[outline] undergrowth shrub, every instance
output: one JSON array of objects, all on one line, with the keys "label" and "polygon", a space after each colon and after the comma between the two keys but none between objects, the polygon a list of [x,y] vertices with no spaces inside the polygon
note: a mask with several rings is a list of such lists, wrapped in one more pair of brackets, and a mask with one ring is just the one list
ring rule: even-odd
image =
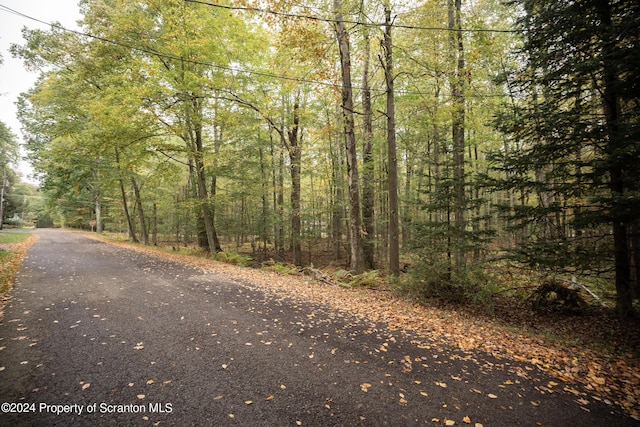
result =
[{"label": "undergrowth shrub", "polygon": [[283,275],[294,275],[299,273],[299,268],[293,265],[281,263],[281,262],[271,262],[267,263],[264,263],[262,267],[263,270],[274,271]]},{"label": "undergrowth shrub", "polygon": [[229,264],[241,266],[246,266],[253,260],[250,256],[233,252],[217,252],[214,257],[215,260]]},{"label": "undergrowth shrub", "polygon": [[401,294],[405,294],[421,303],[425,303],[431,300],[438,300],[447,303],[480,305],[485,311],[492,312],[493,308],[491,295],[495,292],[495,286],[491,284],[489,276],[478,266],[463,268],[451,267],[447,259],[429,258],[413,263],[407,275],[403,276],[396,284],[397,289]]}]

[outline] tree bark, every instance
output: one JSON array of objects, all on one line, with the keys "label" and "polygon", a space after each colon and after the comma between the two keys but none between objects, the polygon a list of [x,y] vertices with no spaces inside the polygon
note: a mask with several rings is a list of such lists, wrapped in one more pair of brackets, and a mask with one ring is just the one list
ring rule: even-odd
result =
[{"label": "tree bark", "polygon": [[465,265],[465,253],[464,249],[466,221],[465,214],[465,161],[465,97],[464,90],[466,73],[461,18],[461,0],[448,0],[448,16],[450,35],[449,39],[452,61],[454,69],[450,84],[453,100],[452,126],[454,195],[453,208],[455,231],[454,245],[455,261],[460,268]]},{"label": "tree bark", "polygon": [[[614,206],[626,196],[627,188],[625,181],[626,172],[619,159],[620,153],[624,151],[625,142],[618,125],[621,114],[621,107],[620,98],[616,88],[620,86],[613,59],[614,55],[614,43],[613,26],[611,7],[608,0],[601,0],[596,3],[602,24],[602,53],[604,79],[603,84],[603,113],[605,117],[607,137],[607,146],[605,150],[608,158],[610,180],[609,187]],[[614,252],[616,297],[616,308],[619,318],[634,317],[633,296],[631,284],[631,273],[630,224],[621,217],[625,215],[621,212],[612,212],[613,226]]]},{"label": "tree bark", "polygon": [[371,94],[371,90],[369,81],[370,55],[370,36],[368,28],[364,26],[364,52],[363,75],[362,101],[363,113],[363,167],[362,190],[362,220],[365,234],[363,240],[363,260],[366,269],[375,269],[375,212],[374,173],[374,160],[372,138],[373,140],[373,116]]},{"label": "tree bark", "polygon": [[139,241],[136,235],[131,216],[129,212],[128,205],[122,172],[120,166],[120,161],[119,152],[118,148],[115,148],[115,155],[116,163],[118,170],[118,180],[122,198],[123,208],[125,215],[128,227],[129,237],[132,242],[138,243]]},{"label": "tree bark", "polygon": [[389,273],[395,276],[399,276],[400,272],[399,259],[399,214],[398,187],[397,156],[395,126],[395,103],[392,48],[392,32],[391,11],[388,1],[385,5],[385,30],[383,43],[384,53],[384,65],[386,88],[387,142],[388,166],[389,220]]},{"label": "tree bark", "polygon": [[354,110],[352,87],[349,35],[345,28],[342,10],[342,0],[334,0],[334,9],[336,25],[336,32],[340,55],[342,79],[342,112],[344,120],[344,129],[347,158],[347,166],[349,190],[350,220],[350,245],[351,253],[350,268],[360,275],[364,271],[363,250],[362,246],[359,185],[357,158],[357,150],[355,137]]},{"label": "tree bark", "polygon": [[146,245],[149,245],[149,236],[147,228],[145,219],[143,206],[140,195],[139,187],[137,182],[133,176],[131,176],[131,181],[134,192],[139,218],[141,226],[141,231],[143,239],[143,243]]},{"label": "tree bark", "polygon": [[291,228],[292,233],[291,242],[293,254],[293,264],[301,267],[302,263],[301,234],[301,183],[300,179],[301,163],[301,153],[299,141],[299,125],[300,121],[299,112],[299,99],[296,98],[293,108],[293,123],[291,128],[288,133],[288,143],[287,147],[289,151],[290,163],[290,171],[292,183],[292,188],[290,198],[292,211],[291,214]]}]

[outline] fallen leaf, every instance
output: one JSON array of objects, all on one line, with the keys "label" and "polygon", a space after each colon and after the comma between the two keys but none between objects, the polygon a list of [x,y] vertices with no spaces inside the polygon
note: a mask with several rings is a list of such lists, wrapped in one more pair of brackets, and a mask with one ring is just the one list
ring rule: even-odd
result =
[{"label": "fallen leaf", "polygon": [[489,393],[487,396],[492,399],[496,399],[498,397],[494,394]]},{"label": "fallen leaf", "polygon": [[139,394],[138,393],[137,398],[141,400],[145,398],[145,394]]},{"label": "fallen leaf", "polygon": [[445,419],[445,425],[447,426],[451,426],[455,425],[455,421],[453,420],[451,420]]},{"label": "fallen leaf", "polygon": [[364,383],[360,385],[361,390],[364,392],[368,392],[368,390],[372,385],[368,383]]},{"label": "fallen leaf", "polygon": [[470,424],[471,422],[470,418],[467,416],[466,415],[463,419],[463,422],[467,424]]},{"label": "fallen leaf", "polygon": [[155,381],[151,379],[147,381],[146,384],[149,385],[153,384]]},{"label": "fallen leaf", "polygon": [[272,395],[270,395],[266,397],[265,400],[268,401],[273,400],[274,398],[274,396]]},{"label": "fallen leaf", "polygon": [[249,400],[247,400],[243,402],[247,405],[249,405],[253,404],[253,401]]},{"label": "fallen leaf", "polygon": [[221,400],[223,397],[223,395],[218,395],[213,398],[214,401]]},{"label": "fallen leaf", "polygon": [[441,421],[437,418],[432,418],[432,420],[430,421],[438,423]]},{"label": "fallen leaf", "polygon": [[90,387],[90,383],[86,383],[82,385],[82,390],[85,390]]}]

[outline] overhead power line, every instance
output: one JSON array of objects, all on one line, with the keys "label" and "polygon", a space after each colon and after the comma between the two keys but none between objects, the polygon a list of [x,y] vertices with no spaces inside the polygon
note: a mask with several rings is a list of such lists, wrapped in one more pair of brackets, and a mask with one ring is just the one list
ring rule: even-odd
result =
[{"label": "overhead power line", "polygon": [[[62,31],[74,34],[117,46],[136,52],[152,55],[160,58],[172,60],[190,64],[204,66],[236,74],[242,73],[248,75],[265,77],[280,80],[311,84],[340,89],[342,86],[336,83],[299,77],[293,77],[256,70],[249,70],[237,67],[224,66],[208,62],[190,59],[148,48],[134,46],[127,43],[98,36],[77,30],[70,29],[60,24],[48,22],[25,14],[0,4],[0,10],[17,16],[43,24]],[[432,96],[435,94],[420,91],[399,89],[395,91],[399,95],[421,95]],[[487,98],[502,97],[505,95],[497,94],[489,94],[485,95],[467,95],[467,97],[474,98]],[[382,94],[386,91],[373,89],[374,92]]]},{"label": "overhead power line", "polygon": [[[272,15],[290,18],[303,19],[331,23],[337,23],[338,21],[334,19],[316,16],[276,11],[269,9],[254,7],[225,5],[198,0],[183,0],[187,3],[194,3],[222,9],[231,10],[252,12]],[[392,27],[412,30],[431,31],[462,32],[479,32],[502,33],[513,33],[517,32],[516,30],[502,29],[491,29],[481,28],[475,29],[471,28],[459,29],[443,27],[431,27],[391,23]],[[389,24],[384,23],[366,22],[351,20],[342,20],[343,23],[353,25],[376,27],[383,27]]]}]

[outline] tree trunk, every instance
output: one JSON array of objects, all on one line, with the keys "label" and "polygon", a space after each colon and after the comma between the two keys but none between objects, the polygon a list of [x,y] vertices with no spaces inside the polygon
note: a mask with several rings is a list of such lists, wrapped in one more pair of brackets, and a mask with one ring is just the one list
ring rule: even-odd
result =
[{"label": "tree trunk", "polygon": [[387,91],[386,95],[387,137],[389,205],[389,273],[398,277],[400,273],[399,258],[399,215],[397,163],[395,125],[395,111],[393,66],[392,45],[392,34],[391,11],[388,1],[385,6],[385,29],[383,45],[384,53],[384,68]]},{"label": "tree trunk", "polygon": [[145,219],[143,206],[140,195],[139,187],[135,178],[131,175],[131,181],[134,192],[141,228],[142,238],[143,236],[143,242],[145,245],[149,245],[149,236],[147,228]]},{"label": "tree trunk", "polygon": [[103,223],[102,211],[101,198],[100,190],[96,189],[94,191],[94,201],[96,221],[96,233],[101,234],[104,228]]},{"label": "tree trunk", "polygon": [[342,77],[342,112],[344,119],[344,129],[347,158],[347,167],[349,190],[350,220],[350,243],[351,253],[350,268],[360,275],[364,271],[363,250],[362,246],[359,191],[359,183],[357,159],[357,150],[355,137],[354,108],[352,89],[351,66],[349,36],[345,28],[342,11],[342,0],[334,0],[334,7],[337,39],[339,47]]},{"label": "tree trunk", "polygon": [[116,147],[115,154],[116,163],[118,170],[118,180],[122,198],[123,208],[125,215],[128,227],[129,237],[132,242],[138,243],[139,241],[136,235],[131,216],[129,212],[128,205],[122,172],[120,166],[119,150]]},{"label": "tree trunk", "polygon": [[301,184],[300,180],[301,162],[301,154],[299,137],[299,99],[296,98],[293,109],[293,124],[288,133],[288,143],[287,147],[289,151],[290,163],[290,171],[292,183],[292,188],[290,197],[291,205],[291,221],[292,235],[291,242],[293,254],[293,264],[301,267],[302,263],[301,234],[301,215],[300,211],[301,205]]},{"label": "tree trunk", "polygon": [[187,120],[187,138],[195,170],[198,199],[201,206],[201,210],[206,232],[209,249],[212,253],[220,252],[222,251],[215,228],[213,214],[211,210],[209,195],[207,189],[205,168],[204,165],[204,155],[202,133],[202,124],[201,120],[202,114],[202,109],[201,100],[194,96],[188,106],[191,110],[192,115],[196,116],[196,120],[189,114]]},{"label": "tree trunk", "polygon": [[[615,66],[613,62],[614,36],[610,33],[614,27],[611,15],[611,7],[608,0],[601,0],[596,4],[602,21],[603,70],[604,74],[603,89],[603,112],[605,117],[607,137],[607,146],[605,150],[608,156],[610,181],[609,187],[614,207],[627,195],[625,180],[626,172],[621,164],[624,160],[619,160],[620,153],[624,151],[626,142],[621,134],[618,123],[621,115],[621,107],[619,95],[616,88],[620,86]],[[616,298],[616,307],[619,318],[631,318],[634,314],[631,280],[630,224],[624,218],[624,212],[616,212],[612,212],[613,222]],[[617,208],[618,211],[625,208]]]},{"label": "tree trunk", "polygon": [[363,241],[363,260],[366,269],[375,269],[375,212],[374,175],[373,136],[373,116],[371,94],[371,90],[369,82],[370,54],[370,37],[368,27],[363,27],[364,37],[364,54],[362,100],[363,114],[363,168],[362,191],[362,220],[365,233]]},{"label": "tree trunk", "polygon": [[453,189],[454,195],[453,208],[455,231],[455,261],[458,266],[463,267],[465,262],[465,253],[464,249],[465,239],[464,235],[466,226],[465,211],[465,149],[465,96],[464,91],[466,71],[465,66],[464,50],[461,20],[461,0],[448,0],[448,16],[450,35],[449,39],[452,61],[454,69],[450,84],[453,100],[452,127],[453,157]]}]

